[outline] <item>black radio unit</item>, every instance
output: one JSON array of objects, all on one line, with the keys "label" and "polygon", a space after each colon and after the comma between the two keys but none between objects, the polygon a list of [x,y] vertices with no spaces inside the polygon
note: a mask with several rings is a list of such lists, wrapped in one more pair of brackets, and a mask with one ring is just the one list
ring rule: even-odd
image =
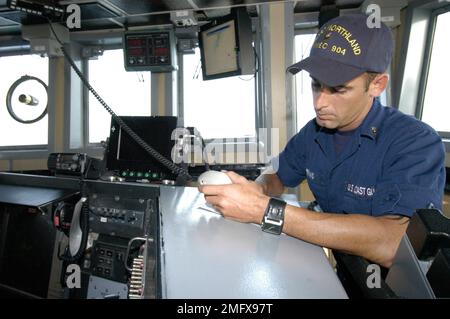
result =
[{"label": "black radio unit", "polygon": [[105,167],[104,161],[90,157],[86,154],[82,153],[50,153],[48,159],[47,164],[48,170],[52,173],[56,175],[62,175],[83,176],[88,179],[95,179],[99,178],[104,171]]},{"label": "black radio unit", "polygon": [[78,153],[51,153],[48,158],[47,165],[49,170],[54,173],[58,174],[79,175],[84,174],[87,167],[88,162],[89,158],[86,154]]}]

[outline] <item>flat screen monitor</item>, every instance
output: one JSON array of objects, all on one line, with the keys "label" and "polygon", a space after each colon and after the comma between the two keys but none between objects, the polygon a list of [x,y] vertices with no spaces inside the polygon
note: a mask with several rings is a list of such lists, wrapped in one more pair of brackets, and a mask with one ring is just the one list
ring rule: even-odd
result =
[{"label": "flat screen monitor", "polygon": [[[114,119],[111,119],[111,126],[107,157],[107,166],[108,170],[118,172],[121,176],[131,178],[172,179],[176,177],[171,171],[154,158],[126,133]],[[169,116],[121,116],[121,118],[134,132],[148,144],[166,158],[171,160],[171,153],[175,142],[172,138],[172,133],[177,127],[177,117]]]},{"label": "flat screen monitor", "polygon": [[202,26],[199,33],[199,44],[201,55],[203,80],[208,80],[221,78],[238,75],[250,74],[254,74],[254,54],[252,44],[252,30],[250,18],[245,8],[238,8],[233,10],[231,14],[227,16],[213,20],[208,24]]},{"label": "flat screen monitor", "polygon": [[207,79],[222,76],[230,76],[239,74],[239,65],[238,61],[236,32],[234,20],[230,20],[205,30],[201,34],[202,48],[201,53],[203,63],[204,79]]}]

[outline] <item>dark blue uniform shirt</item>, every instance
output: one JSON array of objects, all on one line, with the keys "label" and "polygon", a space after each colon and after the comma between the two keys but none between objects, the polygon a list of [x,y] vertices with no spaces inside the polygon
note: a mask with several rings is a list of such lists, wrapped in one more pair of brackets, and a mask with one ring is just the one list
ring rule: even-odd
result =
[{"label": "dark blue uniform shirt", "polygon": [[376,99],[368,115],[337,157],[333,141],[334,131],[318,126],[314,118],[293,137],[279,156],[279,165],[277,173],[284,186],[295,187],[307,178],[309,186],[324,212],[365,214],[371,216],[394,215],[412,216],[416,209],[429,207],[431,205],[441,210],[445,179],[445,150],[441,139],[433,129],[424,123],[393,108],[382,106]]}]

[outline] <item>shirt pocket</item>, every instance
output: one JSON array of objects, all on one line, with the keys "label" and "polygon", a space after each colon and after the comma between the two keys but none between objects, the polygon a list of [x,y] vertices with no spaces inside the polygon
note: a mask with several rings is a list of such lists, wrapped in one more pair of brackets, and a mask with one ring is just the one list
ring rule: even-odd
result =
[{"label": "shirt pocket", "polygon": [[373,199],[371,198],[373,197],[356,195],[352,193],[346,192],[344,196],[344,203],[343,207],[344,209],[344,213],[353,213],[358,214],[371,215],[372,209],[372,205]]}]

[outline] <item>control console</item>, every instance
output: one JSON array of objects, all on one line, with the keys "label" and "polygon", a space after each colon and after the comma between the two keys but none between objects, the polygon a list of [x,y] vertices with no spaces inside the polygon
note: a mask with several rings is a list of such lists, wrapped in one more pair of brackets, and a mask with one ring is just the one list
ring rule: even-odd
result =
[{"label": "control console", "polygon": [[157,216],[159,189],[158,187],[144,186],[126,183],[110,183],[95,181],[87,184],[89,196],[89,223],[90,231],[101,234],[126,238],[131,238],[139,236],[145,236],[153,234]]}]

